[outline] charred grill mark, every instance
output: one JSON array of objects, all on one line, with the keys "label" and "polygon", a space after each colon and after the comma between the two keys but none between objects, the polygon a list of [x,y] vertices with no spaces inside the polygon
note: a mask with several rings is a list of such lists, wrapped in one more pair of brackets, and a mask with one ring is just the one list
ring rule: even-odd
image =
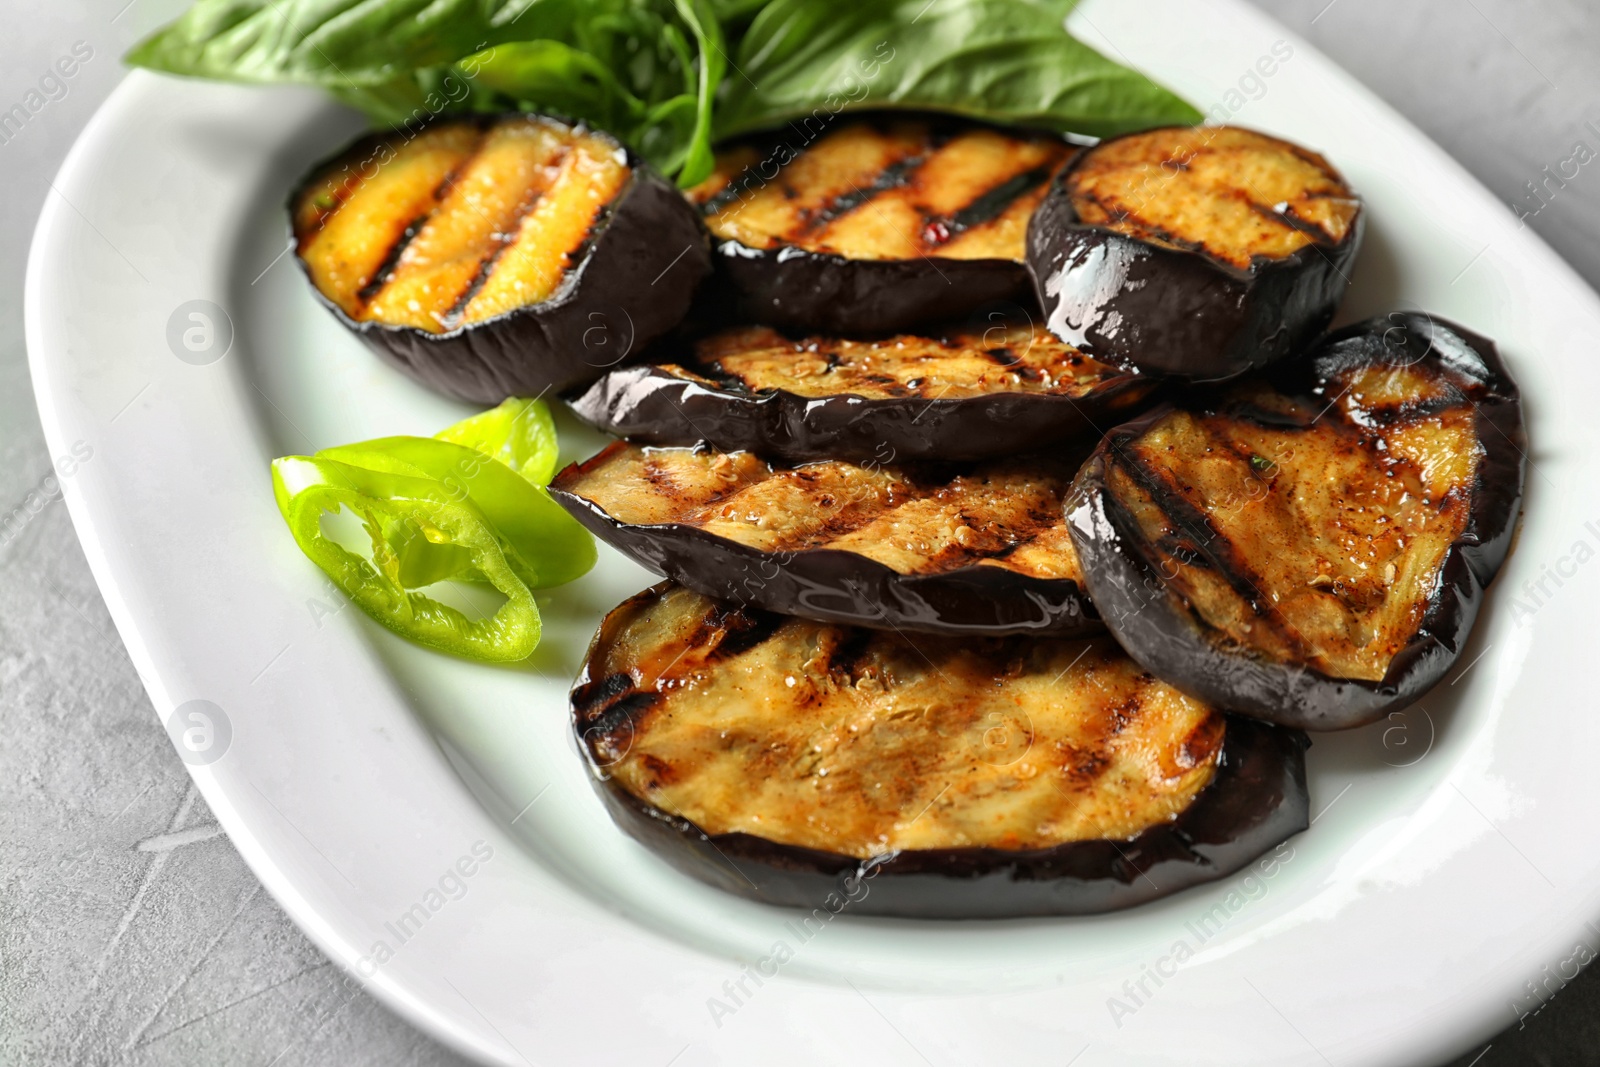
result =
[{"label": "charred grill mark", "polygon": [[[851,394],[878,401],[907,395],[939,400],[956,391],[955,400],[971,399],[975,394],[1014,391],[1073,397],[1094,391],[1101,383],[1129,377],[1125,370],[1092,362],[1082,354],[1029,327],[1021,338],[1010,332],[997,339],[993,328],[983,333],[961,332],[939,337],[904,335],[869,341],[816,337],[792,340],[756,331],[730,331],[698,343],[680,366],[728,391],[744,395],[782,393],[814,399]],[[998,378],[989,367],[1000,367],[1009,377]]]},{"label": "charred grill mark", "polygon": [[1053,172],[1054,164],[1045,164],[1020,173],[979,194],[960,209],[942,217],[930,217],[925,221],[924,234],[936,226],[943,231],[942,239],[936,243],[943,243],[968,230],[995,221],[1020,198],[1037,188],[1047,180]]},{"label": "charred grill mark", "polygon": [[775,391],[776,387],[763,385],[752,376],[726,370],[719,360],[695,360],[688,366],[690,371],[712,381],[719,386],[734,392],[749,395]]},{"label": "charred grill mark", "polygon": [[[773,843],[867,858],[898,848],[944,847],[1030,849],[1074,840],[1129,841],[1145,826],[1166,823],[1198,797],[1213,777],[1215,761],[1174,771],[1189,762],[1181,748],[1211,712],[1140,672],[1110,643],[930,640],[916,644],[889,633],[820,623],[790,623],[763,659],[782,665],[769,677],[752,677],[741,662],[697,672],[695,685],[667,691],[656,709],[608,737],[578,728],[608,787],[689,823],[686,833],[752,834]],[[607,620],[590,659],[638,673],[679,650],[681,633],[715,611],[709,601],[669,585],[644,594],[669,609],[643,633]],[[1015,757],[1030,756],[1029,773],[1014,776]],[[620,610],[638,619],[638,600]]]},{"label": "charred grill mark", "polygon": [[[487,282],[507,249],[514,243],[514,239],[497,242],[497,246],[481,259],[473,276],[459,294],[442,317],[445,324],[457,323],[465,313],[467,307]],[[523,217],[519,213],[518,222]]]},{"label": "charred grill mark", "polygon": [[1110,764],[1110,755],[1100,749],[1082,753],[1072,752],[1072,761],[1064,766],[1064,773],[1080,788],[1088,788],[1105,773]]},{"label": "charred grill mark", "polygon": [[[739,201],[746,195],[781,177],[783,170],[799,156],[793,153],[787,161],[776,162],[777,148],[767,149],[758,160],[745,166],[723,186],[698,206],[702,217],[711,218]],[[771,177],[761,176],[758,168],[775,163],[776,169]],[[779,185],[787,199],[793,199],[796,194],[788,185]]]},{"label": "charred grill mark", "polygon": [[1204,242],[1181,237],[1153,220],[1119,208],[1114,217],[1119,222],[1130,222],[1132,227],[1147,237],[1186,251],[1204,254],[1210,251]]},{"label": "charred grill mark", "polygon": [[1109,735],[1114,736],[1120,734],[1139,718],[1143,710],[1143,704],[1136,692],[1112,707],[1109,714]]},{"label": "charred grill mark", "polygon": [[1290,210],[1279,211],[1272,207],[1250,198],[1249,205],[1252,211],[1264,218],[1308,236],[1317,244],[1331,247],[1339,243],[1317,223],[1301,219]]},{"label": "charred grill mark", "polygon": [[[1396,405],[1360,405],[1361,423],[1392,428],[1431,419],[1470,405],[1471,399],[1452,390],[1445,395],[1405,401]],[[1347,423],[1349,418],[1341,412],[1338,422]]]},{"label": "charred grill mark", "polygon": [[629,736],[638,726],[644,715],[664,698],[662,693],[654,691],[633,691],[598,712],[586,716],[584,734],[596,748],[599,741]]},{"label": "charred grill mark", "polygon": [[1225,732],[1225,721],[1221,716],[1213,714],[1195,726],[1183,740],[1178,749],[1180,756],[1180,768],[1186,770],[1210,762],[1215,758],[1222,743]]},{"label": "charred grill mark", "polygon": [[646,784],[647,789],[653,791],[663,786],[672,784],[679,779],[678,769],[672,764],[652,754],[647,753],[639,756],[639,763],[649,775],[649,780]]},{"label": "charred grill mark", "polygon": [[862,628],[852,628],[846,632],[846,637],[816,664],[818,672],[832,676],[852,685],[860,663],[869,650],[875,635],[873,631]]},{"label": "charred grill mark", "polygon": [[740,199],[741,179],[753,169],[753,165],[748,167],[715,194],[699,205],[701,215],[708,218],[716,215]]},{"label": "charred grill mark", "polygon": [[632,675],[626,672],[617,672],[595,681],[585,683],[575,688],[570,697],[575,709],[582,715],[587,716],[597,708],[615,700],[632,689],[635,683]]},{"label": "charred grill mark", "polygon": [[432,207],[411,220],[385,254],[373,276],[357,293],[357,301],[364,306],[378,295],[391,278],[405,250],[437,208],[442,198],[463,171],[475,161],[483,151],[485,140],[481,131],[471,151],[466,153],[434,188],[432,195]]},{"label": "charred grill mark", "polygon": [[784,236],[792,241],[815,236],[825,236],[824,231],[836,221],[869,203],[873,198],[909,182],[916,171],[929,157],[925,154],[916,154],[893,162],[884,167],[865,188],[852,186],[850,191],[836,195],[813,211],[803,213],[798,225]]},{"label": "charred grill mark", "polygon": [[1106,215],[1106,227],[1148,239],[1154,239],[1184,250],[1200,253],[1208,251],[1204,243],[1182,238],[1158,223],[1125,206],[1119,200],[1106,198],[1079,185],[1072,188],[1072,198],[1078,205],[1093,205]]},{"label": "charred grill mark", "polygon": [[393,274],[402,254],[424,225],[431,213],[424,213],[411,220],[392,243],[368,282],[357,291],[356,298],[360,304],[365,305],[380,293]]},{"label": "charred grill mark", "polygon": [[460,176],[484,151],[485,139],[480,135],[476,148],[442,179],[435,187],[432,193],[432,198],[436,205],[443,201],[456,184]]},{"label": "charred grill mark", "polygon": [[1277,139],[1232,128],[1218,127],[1198,147],[1181,131],[1152,131],[1114,140],[1089,151],[1083,165],[1071,173],[1068,189],[1084,220],[1140,240],[1156,241],[1204,254],[1239,271],[1250,272],[1309,246],[1331,264],[1330,250],[1340,249],[1360,203],[1324,159]]},{"label": "charred grill mark", "polygon": [[[719,453],[705,466],[657,461],[636,446],[618,441],[588,461],[563,473],[553,486],[590,502],[590,506],[613,517],[606,486],[620,479],[644,481],[654,502],[627,506],[645,508],[651,525],[699,528],[745,523],[773,512],[772,479],[787,481],[784,508],[809,517],[792,528],[763,528],[758,536],[763,554],[782,565],[786,554],[824,550],[870,555],[869,549],[837,543],[874,523],[901,527],[885,541],[912,550],[919,562],[901,573],[931,575],[1008,556],[1063,527],[1062,502],[1071,485],[1066,470],[1041,459],[1027,469],[1035,475],[1012,484],[991,464],[908,464],[888,470],[887,477],[849,464],[822,462],[791,467],[759,465],[763,473],[730,483],[722,480]],[[927,499],[939,506],[935,515],[901,511]],[[737,544],[750,545],[735,527],[715,534]],[[1031,497],[1022,507],[1009,504],[1018,492]],[[1004,520],[989,509],[1007,502]],[[1053,541],[1049,552],[1070,551]],[[664,449],[664,453],[689,453],[690,449]]]},{"label": "charred grill mark", "polygon": [[1170,532],[1157,539],[1156,544],[1163,552],[1172,557],[1182,566],[1188,566],[1211,570],[1211,564],[1194,540],[1180,533]]},{"label": "charred grill mark", "polygon": [[1269,626],[1298,657],[1307,660],[1312,651],[1260,591],[1261,581],[1232,544],[1211,522],[1208,516],[1194,505],[1163,474],[1145,465],[1131,449],[1117,448],[1109,458],[1150,497],[1157,508],[1192,545],[1197,556],[1204,559],[1262,622]]},{"label": "charred grill mark", "polygon": [[770,613],[738,608],[726,609],[719,606],[706,620],[721,631],[722,635],[711,655],[711,659],[729,659],[750,651],[771,639],[786,621],[784,617]]},{"label": "charred grill mark", "polygon": [[[517,243],[523,222],[544,198],[547,189],[534,189],[518,206],[505,231],[496,235],[495,247],[479,263],[473,277],[457,297],[443,317],[445,322],[451,323],[459,320],[472,300],[489,280],[507,250]],[[571,143],[563,145],[559,154],[544,166],[558,174],[572,150]]]},{"label": "charred grill mark", "polygon": [[[935,122],[928,130],[926,137],[926,142],[930,150],[929,155],[943,148],[957,138],[962,132],[960,124],[952,122]],[[887,135],[890,128],[887,124],[880,127]]]}]

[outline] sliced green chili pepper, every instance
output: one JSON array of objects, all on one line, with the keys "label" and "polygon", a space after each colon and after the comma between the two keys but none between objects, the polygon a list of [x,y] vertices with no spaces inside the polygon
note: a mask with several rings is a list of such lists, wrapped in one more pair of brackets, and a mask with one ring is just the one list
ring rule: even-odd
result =
[{"label": "sliced green chili pepper", "polygon": [[591,568],[597,556],[592,536],[540,488],[499,461],[474,449],[429,437],[391,437],[318,451],[315,457],[375,469],[434,479],[456,498],[469,500],[483,513],[502,540],[509,563],[532,589],[559,585],[581,576]]},{"label": "sliced green chili pepper", "polygon": [[[398,436],[321,450],[312,457],[286,457],[273,463],[274,493],[297,543],[366,613],[401,635],[448,652],[491,662],[525,658],[539,641],[540,619],[530,590],[566,583],[589,571],[596,558],[593,538],[541,488],[555,470],[557,449],[553,422],[545,405],[535,400],[514,399],[444,430],[437,438]],[[488,584],[507,597],[493,618],[476,622],[416,590],[447,579]],[[370,562],[323,535],[322,516],[343,509],[360,518],[373,545]]]},{"label": "sliced green chili pepper", "polygon": [[[274,494],[299,547],[367,614],[404,637],[446,652],[492,662],[509,662],[526,658],[538,644],[542,624],[530,590],[511,567],[486,516],[467,499],[459,499],[437,481],[317,458],[285,457],[273,462]],[[405,573],[405,564],[390,539],[396,527],[411,530],[426,543],[452,550],[458,574],[468,570],[507,597],[492,617],[476,620],[407,586],[419,576]],[[342,507],[361,519],[372,542],[373,558],[370,562],[322,534],[323,512],[338,512]]]},{"label": "sliced green chili pepper", "polygon": [[546,486],[556,472],[559,451],[555,426],[547,405],[538,399],[510,398],[497,407],[461,421],[436,435],[439,439],[473,448],[492,456],[539,486]]}]

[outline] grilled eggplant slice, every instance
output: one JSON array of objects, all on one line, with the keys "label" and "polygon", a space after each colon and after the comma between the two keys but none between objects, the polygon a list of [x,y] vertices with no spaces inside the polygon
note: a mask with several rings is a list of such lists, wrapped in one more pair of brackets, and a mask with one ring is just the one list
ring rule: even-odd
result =
[{"label": "grilled eggplant slice", "polygon": [[922,459],[979,460],[1028,451],[1101,432],[1125,418],[1157,385],[1156,379],[1091,360],[1037,326],[1020,321],[932,337],[901,335],[878,341],[812,337],[792,341],[768,327],[734,328],[698,342],[680,361],[621,368],[610,373],[573,402],[573,410],[588,422],[634,441],[658,445],[706,443],[724,452],[747,450],[796,462],[827,458],[884,462]]},{"label": "grilled eggplant slice", "polygon": [[1102,912],[1225,877],[1308,824],[1302,734],[1221,714],[1145,673],[1110,641],[920,638],[788,618],[712,600],[665,582],[621,605],[604,619],[572,696],[575,728],[611,814],[625,830],[690,876],[767,903],[878,915],[949,919]]},{"label": "grilled eggplant slice", "polygon": [[734,320],[848,335],[908,330],[1002,302],[1031,301],[1030,282],[1023,261],[1027,222],[1053,175],[1077,150],[1056,136],[994,128],[947,118],[869,117],[848,122],[819,137],[795,126],[781,135],[738,143],[719,152],[714,174],[690,192],[717,244],[717,268],[734,294]]},{"label": "grilled eggplant slice", "polygon": [[1334,333],[1307,358],[1282,367],[1269,381],[1244,382],[1182,408],[1164,407],[1111,432],[1081,472],[1068,515],[1091,595],[1111,631],[1134,658],[1159,676],[1202,700],[1285,725],[1327,730],[1362,725],[1413,701],[1443,676],[1462,649],[1487,587],[1508,550],[1522,490],[1525,439],[1518,391],[1489,340],[1422,314],[1394,313]]},{"label": "grilled eggplant slice", "polygon": [[1346,288],[1364,226],[1360,200],[1322,156],[1277,139],[1236,127],[1163,128],[1111,139],[1083,153],[1061,174],[1029,223],[1027,261],[1052,332],[1100,360],[1197,381],[1223,380],[1303,349],[1330,323]]},{"label": "grilled eggplant slice", "polygon": [[550,494],[596,535],[645,566],[711,596],[814,619],[904,630],[981,635],[1099,633],[1101,626],[1084,596],[1062,503],[1082,456],[1004,460],[979,466],[882,467],[827,461],[790,467],[772,464],[748,452],[725,453],[684,448],[648,449],[617,442],[588,461],[565,468],[550,485]]},{"label": "grilled eggplant slice", "polygon": [[604,133],[537,115],[461,117],[365,137],[314,170],[289,201],[296,255],[322,301],[384,358],[424,384],[455,398],[484,403],[585,384],[681,321],[710,265],[709,245],[694,211],[674,189]]}]

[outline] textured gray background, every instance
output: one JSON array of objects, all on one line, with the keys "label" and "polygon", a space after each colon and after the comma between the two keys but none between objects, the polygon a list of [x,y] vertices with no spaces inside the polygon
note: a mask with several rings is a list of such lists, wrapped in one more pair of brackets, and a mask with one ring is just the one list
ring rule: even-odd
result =
[{"label": "textured gray background", "polygon": [[[64,509],[43,480],[51,468],[37,423],[24,356],[21,301],[26,248],[51,178],[84,123],[121,76],[118,55],[181,4],[163,0],[60,0],[47,6],[4,0],[0,58],[0,111],[19,101],[55,59],[81,40],[95,50],[62,99],[51,102],[0,153],[0,518],[20,507],[0,536],[0,1063],[238,1064],[265,1067],[331,1063],[353,1066],[461,1063],[363,995],[349,995],[336,970],[281,913],[222,835],[158,723],[89,574]],[[1600,8],[1594,0],[1256,0],[1355,74],[1435,138],[1509,204],[1538,207],[1524,185],[1570,155],[1574,140],[1600,145],[1584,122],[1600,119]],[[1600,1064],[1600,971],[1589,970],[1536,1017],[1461,1058],[1456,1066]],[[1595,284],[1600,284],[1600,170],[1586,168],[1529,223]]]}]

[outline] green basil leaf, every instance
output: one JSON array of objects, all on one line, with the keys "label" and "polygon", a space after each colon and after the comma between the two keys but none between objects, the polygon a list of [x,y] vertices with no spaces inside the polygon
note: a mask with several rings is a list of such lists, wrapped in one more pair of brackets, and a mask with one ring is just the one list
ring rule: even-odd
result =
[{"label": "green basil leaf", "polygon": [[725,29],[734,28],[744,28],[771,0],[711,0],[711,5],[717,17]]},{"label": "green basil leaf", "polygon": [[621,138],[653,164],[687,182],[710,173],[712,110],[727,58],[718,10],[713,0],[200,0],[179,19],[139,44],[127,56],[129,63],[171,73],[244,82],[316,84],[385,126],[415,121],[441,112],[514,108],[545,111],[588,122]]},{"label": "green basil leaf", "polygon": [[[722,79],[725,61],[720,27],[706,0],[673,0],[674,10],[694,37],[693,46],[678,25],[643,10],[592,22],[584,28],[582,49],[549,40],[504,44],[461,61],[475,88],[500,99],[503,106],[552,112],[588,122],[621,138],[656,168],[689,186],[709,175],[713,162],[710,139],[716,90]],[[653,41],[651,48],[638,48],[639,41]]]},{"label": "green basil leaf", "polygon": [[695,185],[711,174],[714,162],[711,146],[714,98],[724,74],[726,61],[721,26],[709,0],[674,0],[680,17],[690,28],[695,37],[698,53],[695,120],[683,162],[678,171],[678,181],[683,188]]},{"label": "green basil leaf", "polygon": [[425,67],[443,65],[501,42],[542,38],[568,39],[589,8],[612,4],[568,0],[199,0],[180,18],[138,44],[127,56],[128,63],[172,73],[238,81],[293,82],[349,87],[383,85]]},{"label": "green basil leaf", "polygon": [[455,66],[424,68],[406,76],[380,85],[325,85],[324,90],[342,103],[360,110],[376,125],[401,126],[446,111],[491,111],[503,106],[497,98]]},{"label": "green basil leaf", "polygon": [[555,40],[508,43],[468,59],[468,64],[476,68],[475,84],[525,107],[535,106],[565,116],[584,119],[621,137],[641,121],[647,107],[595,56]]},{"label": "green basil leaf", "polygon": [[741,41],[718,113],[717,137],[722,138],[802,120],[823,121],[842,111],[866,108],[904,108],[949,112],[991,121],[1104,137],[1163,124],[1193,124],[1203,118],[1195,108],[1139,73],[1111,61],[1069,35],[1063,25],[1071,0],[894,0],[873,5],[856,0],[774,0],[761,10]]}]

